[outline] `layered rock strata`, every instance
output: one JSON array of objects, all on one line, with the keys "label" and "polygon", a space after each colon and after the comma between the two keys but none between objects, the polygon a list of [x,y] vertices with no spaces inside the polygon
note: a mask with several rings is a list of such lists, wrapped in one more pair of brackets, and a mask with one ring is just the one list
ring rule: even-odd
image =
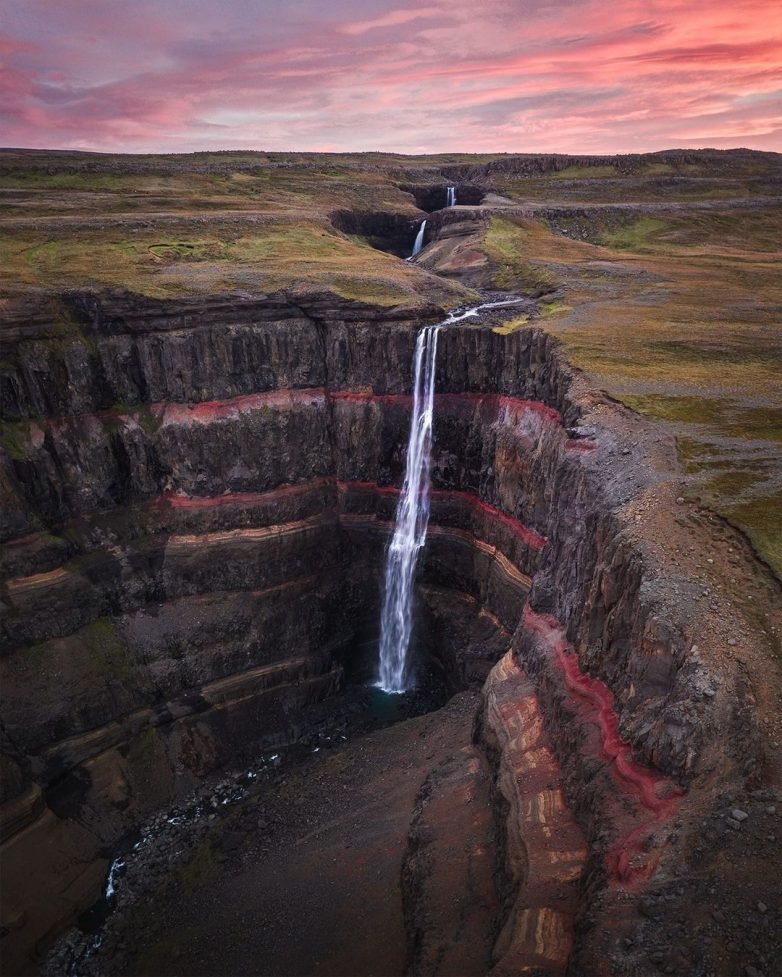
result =
[{"label": "layered rock strata", "polygon": [[535,688],[509,651],[492,671],[483,691],[482,741],[493,761],[496,773],[494,785],[504,811],[503,872],[506,893],[505,922],[493,948],[494,966],[491,973],[497,975],[536,972],[566,973],[575,940],[575,920],[579,907],[580,885],[588,854],[585,839],[565,800],[561,772],[547,736]]},{"label": "layered rock strata", "polygon": [[[190,789],[205,773],[243,752],[298,735],[309,704],[338,691],[343,673],[376,627],[380,571],[404,460],[415,327],[435,315],[308,301],[306,308],[292,296],[174,303],[69,296],[66,328],[37,321],[10,324],[14,344],[2,370],[5,417],[2,463],[4,562],[3,799],[6,941],[14,967],[22,973],[51,935],[95,896],[113,846],[141,817]],[[546,905],[513,901],[497,959],[563,962],[572,941],[585,961],[596,952],[595,927],[616,908],[608,890],[634,891],[656,868],[638,849],[649,843],[648,822],[687,800],[676,797],[709,761],[710,736],[735,721],[720,693],[714,702],[692,700],[693,682],[703,682],[703,666],[689,657],[689,625],[665,593],[658,554],[629,536],[622,506],[663,479],[638,445],[639,432],[578,385],[549,336],[531,328],[502,335],[488,329],[459,327],[442,332],[438,365],[431,526],[421,574],[421,652],[439,665],[452,691],[481,679],[511,645],[545,716],[545,752],[590,846],[584,881],[594,909],[562,927]],[[494,753],[522,767],[530,757],[487,718]],[[528,811],[501,774],[507,810]],[[532,932],[552,934],[536,958],[528,948]],[[631,810],[616,809],[617,770]],[[736,768],[751,772],[757,754],[749,748]],[[520,703],[532,694],[526,683],[513,690]],[[571,878],[564,917],[573,917]],[[558,812],[570,833],[571,813]]]}]

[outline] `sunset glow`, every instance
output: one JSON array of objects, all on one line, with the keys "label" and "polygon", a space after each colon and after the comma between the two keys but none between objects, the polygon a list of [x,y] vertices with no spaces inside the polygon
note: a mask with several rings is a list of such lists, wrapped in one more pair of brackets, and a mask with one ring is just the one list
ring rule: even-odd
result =
[{"label": "sunset glow", "polygon": [[0,115],[3,145],[119,151],[185,151],[220,148],[280,150],[381,150],[407,152],[626,152],[685,147],[782,149],[782,6],[774,0],[656,0],[609,3],[592,0],[486,0],[481,4],[459,0],[404,5],[395,0],[333,0],[327,3],[272,0],[138,0],[8,0],[0,40]]}]

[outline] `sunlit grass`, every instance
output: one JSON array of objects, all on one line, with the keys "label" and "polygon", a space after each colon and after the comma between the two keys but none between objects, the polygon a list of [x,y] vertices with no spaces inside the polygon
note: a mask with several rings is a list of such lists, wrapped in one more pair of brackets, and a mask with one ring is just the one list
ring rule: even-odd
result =
[{"label": "sunlit grass", "polygon": [[493,327],[493,332],[502,335],[507,335],[517,330],[525,325],[529,322],[529,315],[523,315],[508,320],[500,325]]},{"label": "sunlit grass", "polygon": [[0,283],[10,288],[24,283],[45,288],[55,280],[62,287],[103,286],[126,289],[152,298],[237,288],[278,289],[302,282],[329,289],[342,296],[387,305],[409,301],[427,287],[452,307],[468,294],[457,283],[433,283],[420,269],[324,225],[280,221],[267,223],[257,228],[222,226],[196,230],[192,225],[119,236],[118,231],[81,231],[58,237],[28,232],[7,234],[0,242]]},{"label": "sunlit grass", "polygon": [[535,296],[543,294],[556,288],[557,282],[556,277],[541,263],[534,258],[533,242],[528,223],[492,215],[484,241],[485,250],[494,267],[493,281],[497,287]]}]

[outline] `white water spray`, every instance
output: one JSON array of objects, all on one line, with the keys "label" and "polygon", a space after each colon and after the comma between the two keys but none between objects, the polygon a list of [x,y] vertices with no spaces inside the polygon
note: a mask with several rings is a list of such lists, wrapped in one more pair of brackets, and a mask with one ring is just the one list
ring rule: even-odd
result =
[{"label": "white water spray", "polygon": [[121,856],[114,859],[110,867],[105,889],[104,898],[110,900],[116,895],[116,883],[120,872],[125,866],[125,859]]},{"label": "white water spray", "polygon": [[412,629],[413,580],[419,551],[424,546],[429,515],[429,492],[435,371],[437,339],[441,324],[426,327],[418,334],[415,351],[413,404],[404,483],[397,507],[394,532],[386,557],[385,581],[381,623],[379,687],[387,692],[400,693],[408,688],[407,657]]},{"label": "white water spray", "polygon": [[456,188],[450,185],[447,189],[447,199],[446,206],[451,207],[456,205]]},{"label": "white water spray", "polygon": [[414,258],[419,254],[423,246],[424,234],[427,221],[423,220],[418,230],[414,243],[412,253],[407,260]]},{"label": "white water spray", "polygon": [[381,619],[378,687],[389,693],[403,693],[410,687],[408,655],[413,625],[413,584],[418,555],[425,543],[430,509],[430,480],[436,358],[438,333],[444,327],[477,315],[481,309],[520,303],[520,298],[481,305],[449,315],[442,323],[424,328],[418,335],[415,349],[413,403],[404,482],[396,510],[394,532],[387,551]]}]

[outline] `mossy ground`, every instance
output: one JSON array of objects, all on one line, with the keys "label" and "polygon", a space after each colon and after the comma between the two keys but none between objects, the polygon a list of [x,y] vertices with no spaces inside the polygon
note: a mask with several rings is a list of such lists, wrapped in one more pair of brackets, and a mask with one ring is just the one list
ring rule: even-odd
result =
[{"label": "mossy ground", "polygon": [[389,211],[409,216],[412,227],[419,213],[410,194],[402,191],[387,171],[336,157],[319,157],[317,164],[302,156],[230,153],[169,157],[87,157],[74,154],[49,155],[0,151],[0,220],[4,225],[0,248],[0,292],[11,298],[53,288],[108,287],[159,298],[231,290],[270,291],[303,285],[333,291],[341,297],[383,305],[435,300],[448,309],[469,299],[469,293],[456,283],[434,280],[420,268],[377,250],[358,237],[341,234],[328,219],[334,210]]},{"label": "mossy ground", "polygon": [[[524,289],[537,280],[548,280],[558,291],[549,304],[540,304],[546,328],[561,337],[572,361],[613,397],[666,425],[677,438],[681,458],[695,494],[746,532],[761,554],[782,577],[782,519],[779,502],[782,485],[782,257],[782,207],[634,216],[618,226],[612,219],[603,224],[599,209],[579,218],[593,241],[574,240],[535,220],[502,221],[503,248],[494,244],[495,226],[487,235],[486,251],[498,265],[494,280]],[[506,260],[502,248],[517,256]],[[522,263],[534,266],[533,276]]]},{"label": "mossy ground", "polygon": [[337,231],[327,223],[268,221],[258,227],[211,224],[207,227],[167,226],[158,230],[81,228],[66,234],[59,231],[13,230],[0,240],[0,287],[10,291],[26,286],[44,289],[55,281],[67,288],[99,286],[120,288],[157,298],[239,289],[269,292],[303,283],[331,290],[342,297],[382,305],[397,305],[423,296],[426,285],[450,307],[464,300],[464,293],[457,284],[431,283],[421,270]]},{"label": "mossy ground", "polygon": [[537,261],[533,243],[525,232],[527,226],[525,222],[492,215],[484,241],[485,250],[495,269],[493,279],[495,287],[520,291],[533,296],[539,296],[552,291],[557,287],[557,280],[554,274],[541,263]]},{"label": "mossy ground", "polygon": [[[692,491],[743,528],[780,575],[779,491],[782,478],[780,366],[782,362],[782,219],[780,158],[774,154],[706,151],[600,158],[452,154],[408,158],[387,153],[333,154],[199,153],[175,156],[117,156],[8,150],[0,152],[0,289],[11,303],[30,294],[47,296],[57,323],[56,295],[67,287],[121,288],[156,297],[244,290],[252,292],[308,287],[380,306],[434,301],[448,308],[474,298],[451,270],[447,279],[376,249],[359,236],[341,234],[328,220],[334,209],[394,213],[414,221],[421,216],[406,185],[470,181],[528,208],[489,212],[473,243],[486,256],[491,286],[538,296],[540,324],[561,338],[573,362],[608,393],[662,423],[676,438]],[[5,426],[1,439],[12,454],[24,451],[24,431]],[[72,327],[65,321],[56,327],[71,342]]]}]

